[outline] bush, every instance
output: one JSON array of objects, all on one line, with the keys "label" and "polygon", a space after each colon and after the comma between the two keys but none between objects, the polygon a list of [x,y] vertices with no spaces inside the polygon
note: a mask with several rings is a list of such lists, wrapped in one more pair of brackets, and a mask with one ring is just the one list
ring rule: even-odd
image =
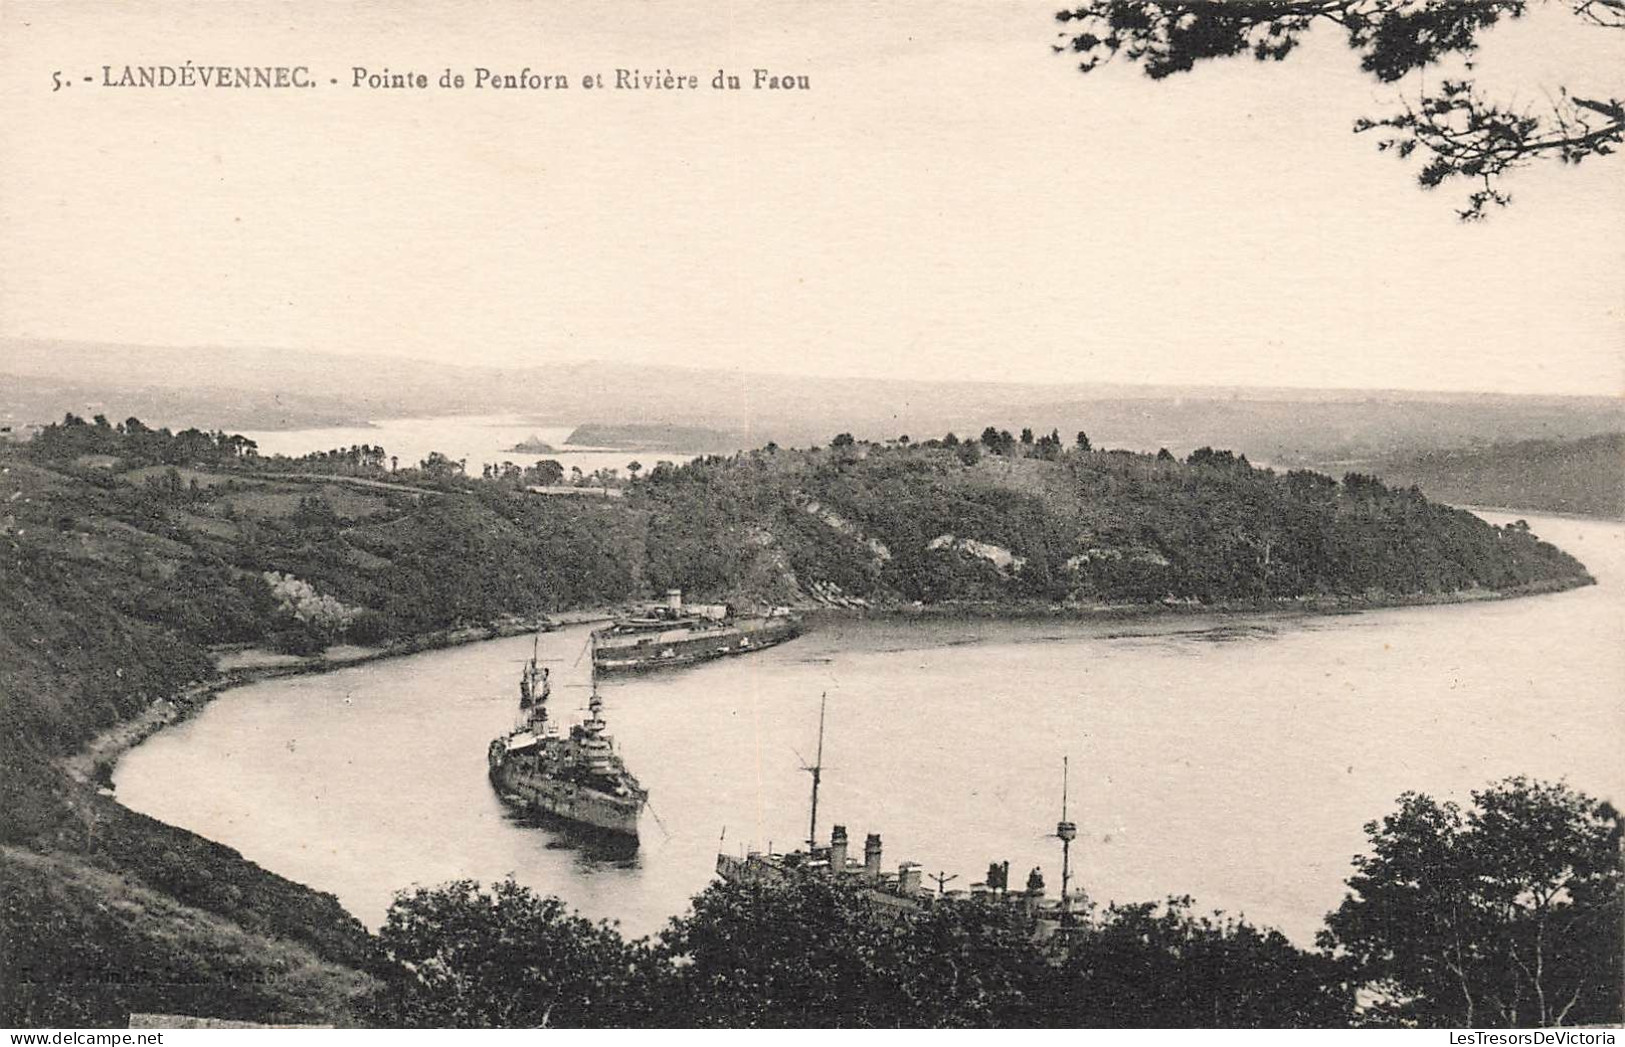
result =
[{"label": "bush", "polygon": [[357,615],[346,631],[346,637],[350,642],[365,646],[380,646],[389,641],[392,635],[391,622],[383,615],[373,610],[366,610]]},{"label": "bush", "polygon": [[285,654],[307,657],[321,654],[327,646],[326,640],[307,627],[299,626],[273,632],[267,639],[267,645],[274,651]]}]

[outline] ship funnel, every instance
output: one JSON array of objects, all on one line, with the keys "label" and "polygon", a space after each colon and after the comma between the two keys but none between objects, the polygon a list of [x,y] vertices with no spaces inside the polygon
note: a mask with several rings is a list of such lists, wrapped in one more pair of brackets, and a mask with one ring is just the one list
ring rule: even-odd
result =
[{"label": "ship funnel", "polygon": [[845,871],[848,840],[846,829],[844,825],[834,825],[831,835],[828,860],[830,870],[834,873],[839,874]]},{"label": "ship funnel", "polygon": [[865,879],[871,881],[878,881],[881,876],[882,847],[880,834],[871,833],[866,836],[864,859],[865,857],[864,875]]},{"label": "ship funnel", "polygon": [[666,596],[667,606],[672,612],[677,612],[681,611],[682,605],[682,593],[681,589],[674,588],[666,590]]},{"label": "ship funnel", "polygon": [[1040,868],[1036,867],[1029,873],[1025,893],[1026,907],[1029,912],[1036,912],[1041,906],[1046,893],[1045,884]]}]

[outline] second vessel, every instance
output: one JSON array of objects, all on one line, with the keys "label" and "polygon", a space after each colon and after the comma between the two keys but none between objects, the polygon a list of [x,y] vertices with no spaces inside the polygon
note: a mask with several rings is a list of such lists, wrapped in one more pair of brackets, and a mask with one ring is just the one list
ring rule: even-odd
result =
[{"label": "second vessel", "polygon": [[801,619],[785,608],[774,608],[762,615],[738,615],[727,605],[684,605],[681,589],[668,590],[666,600],[593,633],[593,658],[596,669],[605,672],[637,671],[673,667],[763,649],[796,637],[800,633]]}]

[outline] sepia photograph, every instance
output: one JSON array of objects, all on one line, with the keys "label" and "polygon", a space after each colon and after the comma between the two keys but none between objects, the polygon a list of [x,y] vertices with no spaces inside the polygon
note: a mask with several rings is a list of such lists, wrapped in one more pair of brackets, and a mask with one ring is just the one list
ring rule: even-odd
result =
[{"label": "sepia photograph", "polygon": [[0,0],[0,1021],[13,1043],[162,1045],[170,1030],[317,1030],[768,1029],[1420,1030],[1449,1043],[1612,1044],[1625,1019],[1625,190],[1625,0],[944,0],[926,2],[315,0]]}]

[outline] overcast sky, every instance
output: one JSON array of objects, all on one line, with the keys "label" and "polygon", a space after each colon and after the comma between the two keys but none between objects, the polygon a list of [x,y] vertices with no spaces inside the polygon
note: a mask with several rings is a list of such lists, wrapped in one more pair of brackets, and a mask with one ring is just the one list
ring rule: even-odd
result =
[{"label": "overcast sky", "polygon": [[[1056,3],[482,5],[458,4],[103,6],[6,2],[0,12],[0,334],[175,346],[273,346],[494,363],[589,357],[782,372],[910,377],[1625,393],[1625,162],[1616,156],[1569,170],[1543,164],[1510,182],[1516,205],[1475,226],[1456,222],[1462,190],[1418,191],[1409,167],[1349,131],[1354,118],[1392,110],[1396,91],[1359,74],[1356,57],[1328,31],[1282,65],[1231,59],[1158,84],[1127,67],[1085,76],[1051,50]],[[1487,35],[1479,72],[1529,100],[1562,84],[1618,97],[1625,34],[1583,29],[1558,4]],[[119,90],[82,82],[53,94],[51,71],[101,79],[101,65],[206,63],[312,65],[321,85],[307,91]],[[359,91],[347,87],[352,65],[426,72],[536,69],[570,75],[569,91]],[[698,74],[701,92],[583,92],[580,74],[623,67]],[[753,66],[812,78],[804,96],[749,90]],[[707,85],[719,66],[747,77],[746,91],[713,93]]]}]

